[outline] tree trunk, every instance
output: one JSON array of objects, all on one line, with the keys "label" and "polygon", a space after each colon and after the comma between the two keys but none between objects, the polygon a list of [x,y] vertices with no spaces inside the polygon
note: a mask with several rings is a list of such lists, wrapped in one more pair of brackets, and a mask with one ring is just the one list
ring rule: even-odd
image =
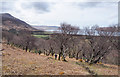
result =
[{"label": "tree trunk", "polygon": [[62,53],[60,51],[58,59],[59,61]]},{"label": "tree trunk", "polygon": [[74,51],[71,57],[74,58],[75,58],[75,53]]},{"label": "tree trunk", "polygon": [[32,49],[29,49],[29,53],[31,50]]},{"label": "tree trunk", "polygon": [[71,58],[71,55],[69,51],[69,58]]},{"label": "tree trunk", "polygon": [[53,51],[52,54],[51,52],[52,56],[54,55]]},{"label": "tree trunk", "polygon": [[28,49],[27,45],[25,51],[26,49],[26,53]]},{"label": "tree trunk", "polygon": [[65,53],[63,53],[63,61],[66,61],[65,57]]},{"label": "tree trunk", "polygon": [[63,44],[60,49],[60,53],[59,54],[58,60],[60,60],[60,58],[63,52]]},{"label": "tree trunk", "polygon": [[25,49],[23,46],[23,51]]},{"label": "tree trunk", "polygon": [[78,54],[80,53],[77,53],[76,56],[76,60],[78,60]]}]

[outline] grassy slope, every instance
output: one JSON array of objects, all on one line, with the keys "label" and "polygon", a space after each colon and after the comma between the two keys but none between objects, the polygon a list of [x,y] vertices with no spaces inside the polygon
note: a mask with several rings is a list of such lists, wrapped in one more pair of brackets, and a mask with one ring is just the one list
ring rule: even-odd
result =
[{"label": "grassy slope", "polygon": [[[54,60],[54,57],[50,56],[46,56],[42,54],[40,55],[33,53],[26,52],[22,50],[15,47],[11,47],[7,45],[3,44],[3,48],[6,50],[2,51],[3,52],[3,56],[2,60],[3,64],[2,70],[3,68],[3,75],[21,75],[19,74],[24,75],[44,75],[42,74],[51,75],[59,75],[60,73],[62,74],[64,73],[66,75],[89,75],[90,73],[82,66],[83,64],[91,70],[98,74],[99,75],[117,75],[118,73],[118,67],[113,65],[114,66],[106,64],[105,67],[98,65],[93,65],[91,66],[85,63],[81,63],[77,61],[74,58],[73,59],[69,59],[68,57],[66,58],[68,62],[64,62],[56,60]],[[78,64],[76,64],[76,62],[80,63]]]},{"label": "grassy slope", "polygon": [[59,75],[60,72],[64,72],[64,74],[70,74],[75,75],[76,73],[76,75],[80,74],[81,75],[85,75],[89,74],[85,69],[78,65],[69,63],[56,60],[53,59],[53,57],[42,55],[40,55],[33,53],[26,52],[20,49],[13,47],[11,47],[7,45],[3,45],[3,47],[5,50],[3,52],[3,61],[2,59],[3,65],[3,75],[21,75],[19,74],[24,75],[42,75],[44,74],[49,75],[53,74],[51,75]]}]

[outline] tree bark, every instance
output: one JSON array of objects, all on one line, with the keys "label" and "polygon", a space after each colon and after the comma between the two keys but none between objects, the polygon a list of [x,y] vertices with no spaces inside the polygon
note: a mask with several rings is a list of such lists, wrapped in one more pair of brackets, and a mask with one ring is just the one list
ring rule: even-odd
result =
[{"label": "tree bark", "polygon": [[27,45],[25,51],[26,49],[26,53],[28,49]]},{"label": "tree bark", "polygon": [[60,51],[58,59],[59,61],[62,54]]}]

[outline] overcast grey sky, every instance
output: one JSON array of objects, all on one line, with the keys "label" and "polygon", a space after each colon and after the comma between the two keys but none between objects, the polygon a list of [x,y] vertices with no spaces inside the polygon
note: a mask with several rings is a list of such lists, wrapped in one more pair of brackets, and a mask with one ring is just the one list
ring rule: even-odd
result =
[{"label": "overcast grey sky", "polygon": [[87,0],[84,2],[72,0],[68,1],[64,2],[66,1],[38,1],[38,0],[33,2],[33,1],[16,0],[15,2],[14,0],[11,2],[12,1],[7,1],[1,2],[2,6],[2,12],[0,9],[0,12],[5,13],[9,13],[17,18],[18,18],[26,22],[31,25],[45,25],[58,26],[61,24],[59,23],[65,22],[71,24],[75,26],[78,26],[82,28],[82,27],[95,25],[96,24],[100,26],[108,26],[112,24],[117,24],[118,22],[118,5],[117,0],[113,2],[101,2],[97,0],[93,2],[92,2],[89,0],[89,3]]}]

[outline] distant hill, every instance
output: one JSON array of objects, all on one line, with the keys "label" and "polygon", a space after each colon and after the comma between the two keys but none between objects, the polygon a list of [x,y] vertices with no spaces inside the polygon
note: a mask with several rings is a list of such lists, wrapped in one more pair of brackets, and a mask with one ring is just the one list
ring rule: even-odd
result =
[{"label": "distant hill", "polygon": [[119,31],[120,33],[119,27],[100,27],[95,30],[102,31],[107,31],[108,32],[113,31],[117,31],[118,32]]},{"label": "distant hill", "polygon": [[33,27],[40,30],[45,31],[57,31],[59,27],[57,26],[31,26]]},{"label": "distant hill", "polygon": [[[1,27],[2,25],[2,29],[9,30],[11,29],[22,30],[22,29],[29,30],[33,31],[36,30],[36,29],[30,26],[30,25],[23,21],[17,18],[16,18],[8,13],[3,13],[1,14],[0,15],[0,23],[1,23],[3,24],[0,24]],[[1,22],[1,21],[2,21],[3,22]]]}]

